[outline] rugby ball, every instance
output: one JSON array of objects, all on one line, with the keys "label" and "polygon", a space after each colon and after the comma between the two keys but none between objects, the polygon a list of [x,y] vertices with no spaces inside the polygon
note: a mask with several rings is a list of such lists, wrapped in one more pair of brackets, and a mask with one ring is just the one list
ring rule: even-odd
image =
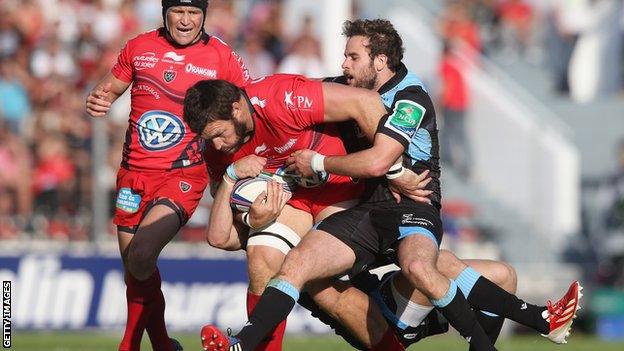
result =
[{"label": "rugby ball", "polygon": [[242,179],[236,182],[230,196],[230,204],[233,209],[243,212],[247,212],[253,202],[262,192],[267,190],[267,181],[274,180],[280,182],[285,190],[291,192],[293,189],[290,183],[285,180],[280,176],[266,172],[262,172],[260,175],[254,178],[248,178]]},{"label": "rugby ball", "polygon": [[316,172],[313,176],[309,177],[303,177],[299,175],[285,170],[281,168],[275,173],[290,181],[294,183],[298,186],[306,188],[313,188],[318,187],[326,183],[329,178],[329,174],[323,171],[321,172]]}]

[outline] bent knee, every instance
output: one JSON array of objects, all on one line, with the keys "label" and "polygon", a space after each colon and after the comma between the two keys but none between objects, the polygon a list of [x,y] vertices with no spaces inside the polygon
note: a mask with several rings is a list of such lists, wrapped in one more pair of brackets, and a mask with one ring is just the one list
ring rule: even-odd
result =
[{"label": "bent knee", "polygon": [[501,262],[502,264],[502,269],[504,272],[504,280],[503,278],[500,286],[507,291],[511,293],[515,293],[517,289],[517,273],[514,267],[509,264],[505,262]]},{"label": "bent knee", "polygon": [[452,279],[456,277],[466,268],[466,264],[465,264],[451,252],[447,250],[441,250],[436,263],[436,267],[441,273],[447,277]]},{"label": "bent knee", "polygon": [[436,271],[436,268],[434,264],[425,261],[419,260],[414,260],[409,262],[404,269],[406,274],[410,277],[412,281],[416,283],[418,288],[423,289],[426,291],[430,291],[432,288],[431,283],[433,278]]}]

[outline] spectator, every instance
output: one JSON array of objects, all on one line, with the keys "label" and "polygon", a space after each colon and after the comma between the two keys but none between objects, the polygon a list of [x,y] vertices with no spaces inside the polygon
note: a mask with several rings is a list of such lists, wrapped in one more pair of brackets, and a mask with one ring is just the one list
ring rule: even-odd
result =
[{"label": "spectator", "polygon": [[0,7],[0,18],[3,18],[0,22],[0,59],[12,57],[16,54],[19,47],[23,45],[24,38],[22,33],[18,29],[13,18],[11,16],[9,10]]},{"label": "spectator", "polygon": [[551,38],[549,45],[551,55],[550,59],[550,63],[555,76],[555,88],[557,92],[568,95],[569,91],[568,71],[573,51],[579,37],[588,27],[589,16],[586,15],[590,9],[590,5],[589,0],[576,0],[572,1],[562,0],[556,0],[553,4],[548,17],[550,21],[551,31]]},{"label": "spectator", "polygon": [[482,45],[480,33],[480,29],[477,23],[471,19],[469,5],[463,2],[452,2],[445,10],[438,25],[438,30],[443,40],[453,43],[457,42],[465,44],[462,49],[462,54],[474,61],[482,50]]},{"label": "spectator", "polygon": [[262,77],[270,75],[275,72],[276,64],[272,55],[263,47],[263,43],[258,35],[252,33],[245,37],[244,48],[240,53],[241,57],[243,58],[250,73],[251,77]]},{"label": "spectator", "polygon": [[28,94],[25,87],[18,78],[18,73],[14,63],[9,59],[4,59],[0,61],[0,113],[6,121],[8,127],[12,133],[21,134],[22,126],[30,114],[31,108]]},{"label": "spectator", "polygon": [[312,17],[308,15],[304,17],[304,23],[300,35],[293,39],[292,49],[277,68],[278,72],[287,73],[292,73],[301,74],[310,77],[320,77],[324,75],[325,71],[321,59],[320,44],[311,31],[313,27]]},{"label": "spectator", "polygon": [[526,53],[530,43],[533,17],[533,9],[525,0],[506,0],[498,4],[497,11],[502,29],[502,37],[505,49],[514,55]]},{"label": "spectator", "polygon": [[449,43],[445,42],[443,51],[443,55],[439,67],[439,72],[441,80],[441,89],[439,101],[442,108],[443,126],[441,129],[441,159],[446,162],[465,179],[469,179],[470,175],[470,166],[471,162],[470,147],[466,127],[467,111],[469,107],[469,95],[464,76],[466,67],[455,55],[452,50]]},{"label": "spectator", "polygon": [[34,51],[31,60],[31,70],[36,78],[47,78],[60,77],[64,79],[69,79],[75,77],[76,66],[71,54],[67,48],[66,49],[54,34],[45,41],[43,45]]},{"label": "spectator", "polygon": [[11,238],[16,237],[26,224],[27,219],[30,215],[32,205],[30,187],[30,158],[26,147],[21,139],[12,134],[10,130],[6,127],[6,122],[0,117],[0,164],[3,164],[0,168],[0,207],[0,238]]}]

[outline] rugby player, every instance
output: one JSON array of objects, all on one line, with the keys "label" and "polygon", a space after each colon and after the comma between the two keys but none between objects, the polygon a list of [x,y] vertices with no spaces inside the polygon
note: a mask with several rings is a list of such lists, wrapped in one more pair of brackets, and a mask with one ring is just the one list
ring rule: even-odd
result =
[{"label": "rugby player", "polygon": [[[390,171],[390,177],[401,173],[405,167],[417,171],[429,169],[434,180],[429,184],[431,204],[418,203],[404,197],[398,205],[390,193],[383,177],[366,200],[359,205],[328,217],[304,238],[299,245],[289,252],[277,277],[271,281],[245,327],[232,339],[211,326],[204,327],[203,334],[209,336],[208,350],[251,350],[269,329],[283,319],[289,313],[304,285],[310,281],[332,276],[349,271],[353,275],[360,273],[383,257],[399,264],[411,286],[417,286],[476,350],[496,350],[478,323],[463,294],[459,293],[462,283],[469,289],[468,299],[475,308],[496,313],[534,328],[556,342],[564,342],[581,296],[579,282],[574,282],[566,294],[558,303],[539,306],[529,304],[508,293],[484,277],[469,271],[456,282],[445,277],[435,266],[442,232],[439,216],[440,198],[437,158],[437,128],[432,104],[422,83],[402,65],[402,42],[387,20],[357,22],[350,37],[349,42],[371,50],[356,58],[369,57],[369,64],[362,67],[369,73],[368,84],[380,92],[390,113],[380,120],[378,116],[372,121],[353,115],[365,133],[371,125],[379,125],[372,148],[344,156],[326,156],[310,151],[297,151],[293,156],[293,167],[304,177],[323,171],[357,177],[379,177]],[[343,91],[334,97],[335,87],[324,84],[323,91],[328,106],[327,99],[333,97],[334,104],[347,104],[356,98]],[[370,27],[390,29],[376,38],[382,45],[368,45],[374,34],[369,32]],[[356,81],[346,72],[347,83],[352,84]],[[393,166],[393,162],[402,155],[404,161]],[[347,45],[347,60],[353,55]],[[362,93],[360,99],[371,98]]]},{"label": "rugby player", "polygon": [[[216,81],[196,83],[187,93],[184,117],[191,127],[204,120],[208,121],[202,134],[221,154],[211,151],[206,154],[212,184],[223,179],[215,195],[208,232],[208,241],[213,246],[229,250],[241,249],[246,238],[241,239],[241,228],[233,225],[233,214],[228,201],[236,179],[256,176],[262,171],[279,171],[290,151],[312,144],[316,150],[345,155],[344,146],[336,136],[335,125],[324,125],[324,130],[312,129],[307,116],[322,113],[312,108],[295,112],[283,101],[284,96],[312,95],[309,106],[321,106],[313,92],[306,92],[304,84],[293,90],[293,82],[304,81],[299,76],[277,75],[260,80],[242,89]],[[343,179],[330,176],[326,183],[322,181],[312,187],[309,179],[297,182],[308,187],[297,187],[292,200],[286,205],[290,193],[285,192],[282,185],[275,182],[269,183],[267,192],[258,197],[247,214],[242,215],[242,221],[252,228],[246,244],[251,284],[249,296],[253,293],[254,281],[264,278],[262,289],[281,263],[285,254],[299,242],[299,237],[305,234],[312,225],[328,215],[353,205],[359,191],[350,178]],[[373,307],[364,295],[346,287],[345,283],[333,282],[339,287],[316,286],[311,289],[316,300],[336,319],[346,326],[358,341],[367,348],[380,349],[403,349],[383,319],[379,311]],[[231,120],[216,127],[212,117],[231,103],[236,111],[239,101],[248,107],[250,112],[237,112]],[[401,320],[421,318],[412,325],[417,326],[433,307],[408,305],[419,314],[400,312]],[[507,268],[501,263],[475,262],[487,272],[501,272]],[[218,93],[233,96],[214,108],[203,102]],[[281,345],[282,334],[273,333],[273,337],[255,349],[268,349]],[[504,279],[513,278],[514,274],[499,275],[501,283],[515,288],[515,283],[506,283]],[[360,306],[348,311],[340,310],[341,306]],[[317,86],[318,82],[308,82],[311,87]],[[332,326],[338,328],[336,321],[331,321]],[[444,259],[441,264],[450,267]],[[262,253],[258,259],[252,255]],[[395,348],[388,344],[395,341]],[[371,323],[362,323],[369,318]],[[340,297],[339,290],[345,295]],[[421,187],[419,181],[413,181]]]},{"label": "rugby player", "polygon": [[[325,119],[323,97],[319,82],[310,81],[301,76],[289,75],[277,75],[258,80],[241,89],[225,82],[215,81],[198,82],[188,91],[185,100],[184,117],[191,128],[208,140],[215,150],[222,151],[221,158],[213,150],[206,153],[207,162],[213,185],[220,179],[224,179],[216,192],[208,232],[208,240],[211,245],[225,249],[239,249],[242,244],[233,223],[232,212],[229,205],[229,196],[236,179],[255,176],[263,170],[276,172],[283,166],[291,151],[310,147],[333,154],[346,154],[345,150],[334,124],[312,126]],[[243,221],[252,227],[246,242],[250,283],[247,299],[250,314],[270,278],[276,274],[286,253],[299,242],[301,236],[307,232],[313,223],[337,211],[353,206],[358,202],[363,184],[354,181],[349,177],[321,175],[315,179],[297,179],[299,186],[289,200],[280,185],[269,183],[266,202],[259,198]],[[285,320],[258,349],[276,350],[281,349]],[[215,108],[204,102],[218,94],[225,96],[222,104],[215,103]],[[384,107],[379,103],[370,111],[380,114],[384,113]],[[223,107],[230,107],[230,113],[220,114]],[[360,106],[358,110],[363,111],[369,106]],[[383,324],[383,317],[379,312],[378,318]]]},{"label": "rugby player", "polygon": [[139,350],[143,331],[147,330],[154,350],[181,350],[180,344],[169,339],[164,320],[165,301],[161,289],[161,278],[156,263],[160,252],[192,215],[202,196],[208,180],[202,156],[204,141],[188,127],[181,117],[184,94],[188,87],[200,80],[217,78],[227,80],[239,86],[246,84],[250,77],[240,57],[218,38],[207,34],[204,29],[208,0],[162,0],[163,27],[141,34],[127,42],[110,73],[103,78],[89,94],[86,101],[86,112],[94,117],[105,116],[113,102],[131,86],[131,109],[123,152],[123,159],[117,175],[117,197],[114,221],[125,271],[126,294],[128,309],[126,329],[118,350]]}]

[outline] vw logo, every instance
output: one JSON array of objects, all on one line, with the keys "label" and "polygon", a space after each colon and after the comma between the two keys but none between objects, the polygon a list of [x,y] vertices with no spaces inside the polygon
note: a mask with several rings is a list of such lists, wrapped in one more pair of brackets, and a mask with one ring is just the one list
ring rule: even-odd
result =
[{"label": "vw logo", "polygon": [[137,131],[139,136],[139,140],[142,146],[149,151],[162,151],[177,145],[185,134],[185,127],[181,119],[173,114],[165,111],[149,111],[143,114],[139,119],[137,125]]}]

